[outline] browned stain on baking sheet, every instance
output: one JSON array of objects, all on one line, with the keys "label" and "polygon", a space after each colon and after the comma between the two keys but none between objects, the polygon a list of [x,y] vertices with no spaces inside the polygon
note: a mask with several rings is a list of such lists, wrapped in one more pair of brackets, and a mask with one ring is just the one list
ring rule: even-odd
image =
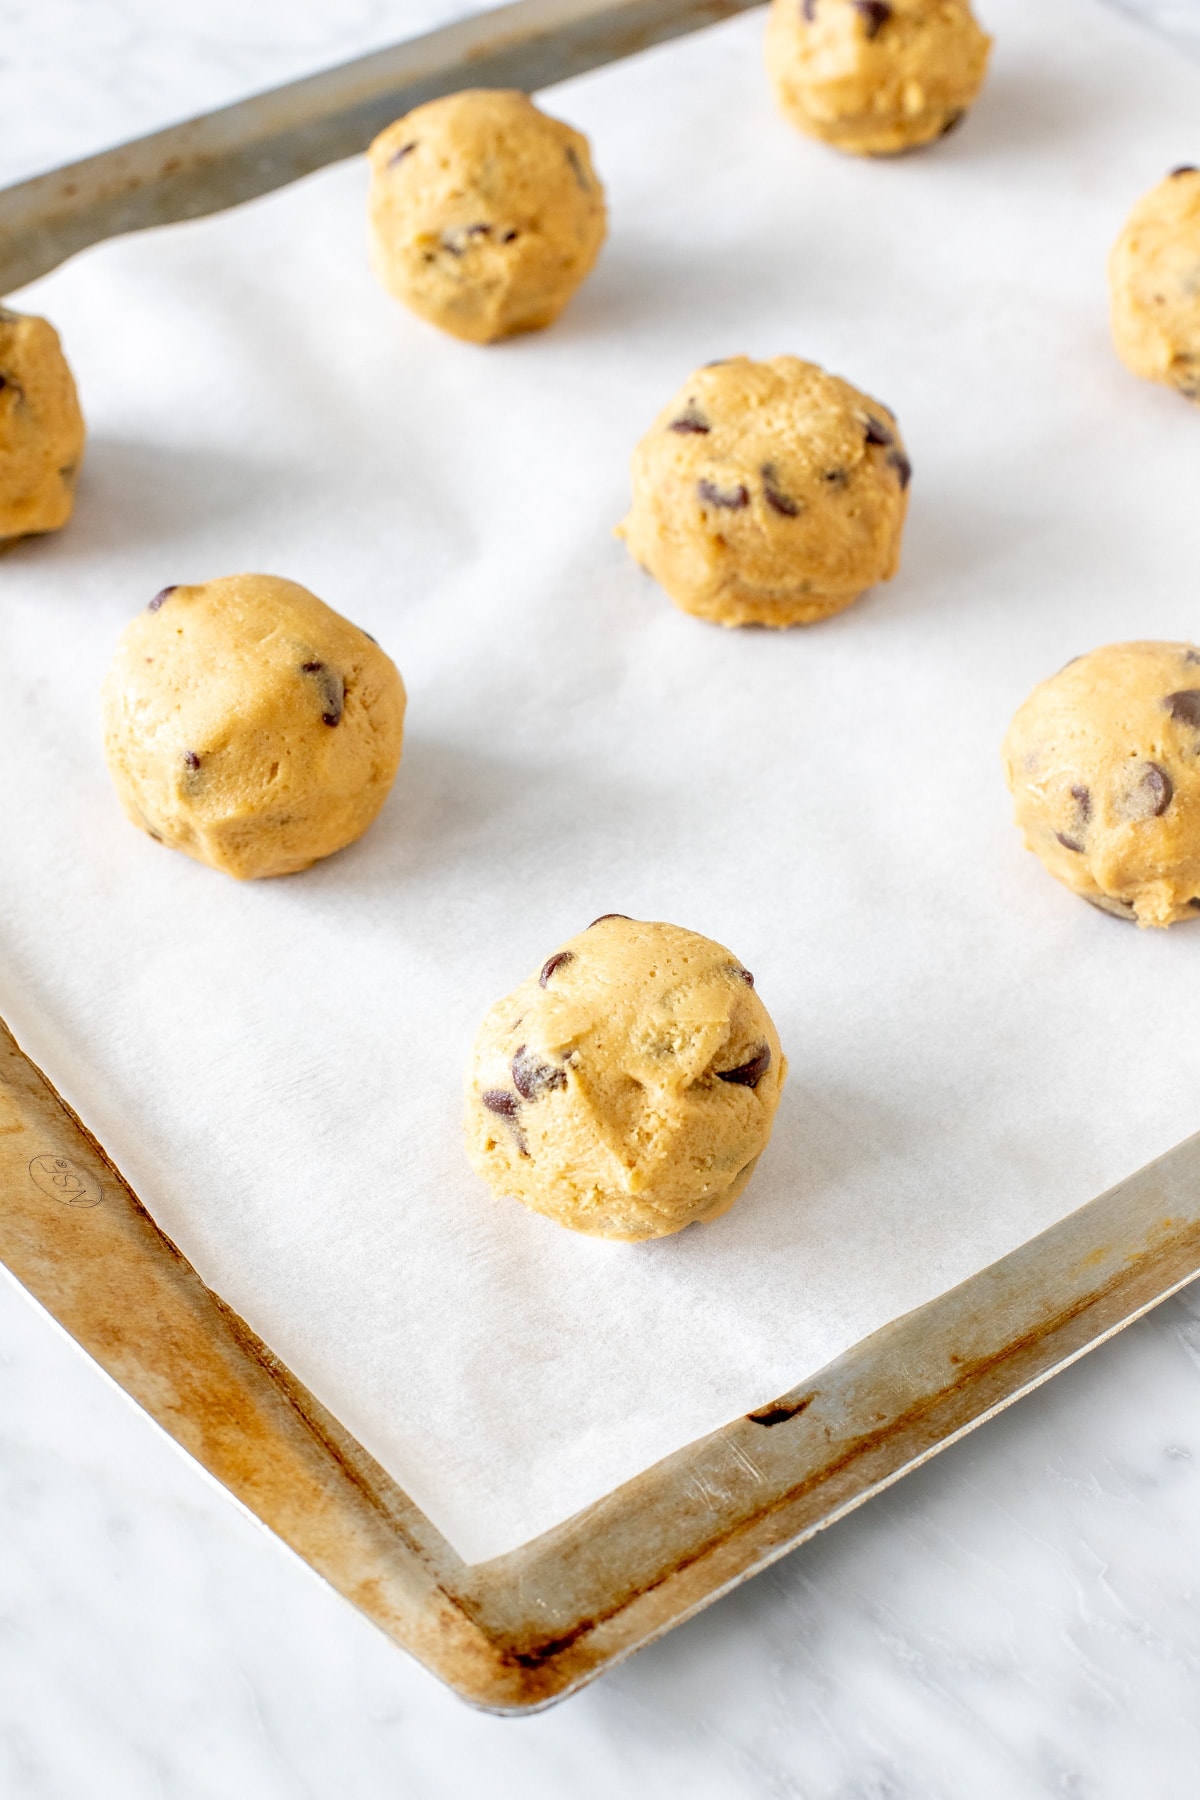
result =
[{"label": "browned stain on baking sheet", "polygon": [[[543,1705],[663,1631],[913,1466],[1196,1272],[1200,1265],[1200,1139],[1173,1154],[1191,1153],[1194,1183],[1180,1203],[1155,1185],[1155,1166],[949,1295],[873,1335],[826,1369],[813,1389],[781,1398],[683,1450],[519,1552],[467,1567],[398,1485],[200,1278],[151,1218],[92,1135],[0,1027],[0,1122],[17,1128],[0,1134],[0,1254],[20,1281],[169,1433],[360,1609],[472,1702],[505,1712]],[[31,1154],[67,1162],[80,1179],[56,1197],[31,1177]]]}]

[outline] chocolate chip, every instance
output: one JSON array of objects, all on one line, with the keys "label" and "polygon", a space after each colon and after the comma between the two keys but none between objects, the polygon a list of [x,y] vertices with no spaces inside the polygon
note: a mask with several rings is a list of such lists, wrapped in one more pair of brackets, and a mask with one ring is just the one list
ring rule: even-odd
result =
[{"label": "chocolate chip", "polygon": [[801,0],[800,7],[801,14],[805,21],[810,23],[814,21],[816,14],[816,8],[817,0]]},{"label": "chocolate chip", "polygon": [[852,0],[855,10],[863,20],[865,37],[869,40],[874,39],[892,16],[892,8],[882,0]]},{"label": "chocolate chip", "polygon": [[1136,922],[1136,912],[1132,903],[1111,896],[1103,895],[1101,896],[1082,896],[1094,907],[1109,916],[1128,922]]},{"label": "chocolate chip", "polygon": [[763,465],[760,472],[763,480],[763,495],[768,505],[776,512],[783,516],[793,518],[798,516],[802,510],[801,503],[784,493],[778,485],[778,471],[776,465],[769,463]]},{"label": "chocolate chip", "polygon": [[503,234],[501,241],[505,243],[509,243],[516,240],[519,234],[516,229],[510,229]]},{"label": "chocolate chip", "polygon": [[574,960],[575,953],[565,950],[554,954],[543,966],[539,978],[540,985],[545,988],[553,974],[559,969]]},{"label": "chocolate chip", "polygon": [[335,727],[340,723],[344,712],[344,681],[341,675],[320,660],[309,660],[300,665],[301,672],[315,678],[322,707],[322,721],[326,726]]},{"label": "chocolate chip", "polygon": [[723,490],[708,480],[701,480],[698,484],[698,492],[701,500],[717,508],[732,510],[738,510],[748,506],[750,496],[745,486],[740,485],[730,490]]},{"label": "chocolate chip", "polygon": [[712,428],[696,407],[693,401],[689,400],[683,413],[671,422],[668,429],[679,434],[708,434]]},{"label": "chocolate chip", "polygon": [[1091,799],[1090,790],[1085,786],[1074,785],[1070,789],[1071,796],[1076,802],[1081,819],[1085,824],[1091,817]]},{"label": "chocolate chip", "polygon": [[190,770],[195,771],[199,769],[201,765],[201,760],[198,754],[191,750],[186,750],[183,759],[186,767]]},{"label": "chocolate chip", "polygon": [[894,432],[886,425],[873,415],[868,415],[865,426],[865,443],[887,447],[894,445],[895,439]]},{"label": "chocolate chip", "polygon": [[417,148],[417,140],[413,140],[401,146],[390,158],[387,166],[394,167]]},{"label": "chocolate chip", "polygon": [[886,459],[888,465],[894,469],[898,475],[901,489],[906,489],[911,478],[912,466],[906,454],[897,447],[891,450]]},{"label": "chocolate chip", "polygon": [[155,612],[159,610],[173,592],[177,591],[178,583],[166,587],[159,591],[149,603],[148,610]]},{"label": "chocolate chip", "polygon": [[9,385],[9,378],[0,371],[0,390],[2,390]]},{"label": "chocolate chip", "polygon": [[526,1101],[537,1101],[543,1094],[565,1087],[567,1082],[566,1070],[561,1067],[542,1062],[529,1052],[524,1044],[517,1049],[512,1061],[512,1074],[514,1083],[519,1093]]},{"label": "chocolate chip", "polygon": [[579,187],[586,192],[591,192],[591,185],[578,153],[573,145],[566,145],[565,150],[566,159],[571,168]]},{"label": "chocolate chip", "polygon": [[1200,896],[1190,898],[1187,904],[1194,909],[1200,910]]},{"label": "chocolate chip", "polygon": [[966,116],[965,109],[960,109],[949,114],[939,133],[939,137],[944,137],[952,133],[961,123]]},{"label": "chocolate chip", "polygon": [[755,984],[755,980],[753,974],[748,970],[743,968],[740,972],[742,980],[749,986],[753,988]]},{"label": "chocolate chip", "polygon": [[471,225],[467,229],[467,236],[472,237],[485,236],[490,235],[492,229],[491,225],[485,222],[479,222]]},{"label": "chocolate chip", "polygon": [[1149,798],[1154,801],[1153,816],[1161,816],[1169,806],[1173,797],[1174,790],[1172,781],[1165,771],[1157,764],[1147,763],[1145,773],[1140,784]]},{"label": "chocolate chip", "polygon": [[1060,844],[1071,852],[1079,854],[1083,854],[1083,845],[1079,842],[1074,840],[1059,832],[1055,832],[1055,836]]},{"label": "chocolate chip", "polygon": [[746,1086],[754,1090],[771,1065],[771,1052],[769,1046],[762,1044],[747,1062],[732,1070],[717,1072],[717,1079],[727,1083]]},{"label": "chocolate chip", "polygon": [[1187,689],[1176,691],[1166,696],[1162,703],[1170,713],[1172,718],[1192,728],[1200,729],[1200,689]]},{"label": "chocolate chip", "polygon": [[1116,797],[1115,810],[1121,819],[1131,822],[1147,820],[1162,815],[1170,804],[1174,792],[1172,780],[1158,764],[1148,761],[1129,771],[1129,777]]},{"label": "chocolate chip", "polygon": [[588,928],[589,929],[608,919],[629,919],[630,915],[625,915],[618,913],[610,913],[601,915],[592,921]]},{"label": "chocolate chip", "polygon": [[448,234],[444,234],[440,241],[441,248],[456,258],[461,257],[464,247]]},{"label": "chocolate chip", "polygon": [[1180,165],[1170,170],[1170,179],[1190,173],[1195,173],[1199,172],[1195,165]]},{"label": "chocolate chip", "polygon": [[481,1100],[484,1107],[495,1114],[508,1119],[516,1119],[520,1103],[517,1096],[505,1090],[485,1090],[481,1095]]},{"label": "chocolate chip", "polygon": [[845,488],[848,484],[849,478],[848,471],[842,468],[823,472],[822,480],[831,485],[840,488]]}]

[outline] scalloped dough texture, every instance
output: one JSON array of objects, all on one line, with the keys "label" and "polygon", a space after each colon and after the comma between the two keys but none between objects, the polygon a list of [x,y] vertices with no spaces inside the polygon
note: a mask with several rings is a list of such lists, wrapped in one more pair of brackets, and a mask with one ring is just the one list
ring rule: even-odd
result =
[{"label": "scalloped dough texture", "polygon": [[1058,881],[1099,908],[1144,926],[1164,926],[1197,916],[1200,908],[1200,650],[1188,643],[1142,641],[1106,646],[1079,657],[1034,689],[1013,719],[1003,749],[1006,776],[1026,845]]},{"label": "scalloped dough texture", "polygon": [[802,0],[773,0],[767,26],[766,59],[769,78],[782,113],[798,129],[847,153],[887,156],[919,147],[953,130],[976,98],[985,78],[992,39],[979,26],[964,0]]},{"label": "scalloped dough texture", "polygon": [[469,1158],[492,1188],[582,1234],[631,1241],[665,1236],[725,1212],[743,1190],[769,1137],[787,1068],[775,1029],[742,964],[720,944],[678,926],[607,915],[574,938],[486,1014],[473,1049],[467,1077],[465,1127]]},{"label": "scalloped dough texture", "polygon": [[70,518],[85,439],[85,428],[75,385],[56,330],[42,317],[19,314],[0,305],[0,540],[60,529]]},{"label": "scalloped dough texture", "polygon": [[1183,165],[1137,201],[1111,253],[1109,263],[1112,334],[1119,357],[1135,375],[1173,387],[1189,401],[1200,403],[1200,169]]},{"label": "scalloped dough texture", "polygon": [[102,693],[106,759],[129,819],[154,838],[240,880],[293,873],[355,841],[372,823],[392,785],[401,755],[406,695],[398,671],[374,640],[296,583],[268,575],[242,574],[200,584],[165,588],[123,632]]},{"label": "scalloped dough texture", "polygon": [[393,123],[370,146],[369,242],[373,267],[384,286],[415,313],[459,338],[484,343],[547,326],[556,319],[594,265],[606,233],[606,201],[584,136],[536,107],[522,92],[501,90],[468,90],[425,104]]},{"label": "scalloped dough texture", "polygon": [[841,379],[790,355],[759,363],[741,356],[699,368],[658,417],[633,453],[631,511],[618,529],[632,555],[683,610],[727,626],[755,624],[777,627],[811,623],[846,608],[867,588],[897,572],[911,467],[895,420],[889,410]]}]

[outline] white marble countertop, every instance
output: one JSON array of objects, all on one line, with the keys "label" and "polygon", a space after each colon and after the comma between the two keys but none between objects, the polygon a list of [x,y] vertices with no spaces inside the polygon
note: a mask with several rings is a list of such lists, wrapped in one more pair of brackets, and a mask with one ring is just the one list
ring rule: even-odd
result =
[{"label": "white marble countertop", "polygon": [[[632,1794],[856,1800],[1193,1799],[1200,1780],[1200,1289],[1175,1300],[903,1484],[561,1707],[535,1718],[502,1721],[471,1713],[383,1638],[181,1456],[9,1282],[0,1284],[0,1794],[17,1800],[325,1800],[441,1800],[476,1794],[590,1800]],[[0,183],[385,42],[466,8],[423,0],[262,0],[253,7],[160,0],[14,0],[0,12]],[[1200,48],[1200,0],[1125,1]]]}]

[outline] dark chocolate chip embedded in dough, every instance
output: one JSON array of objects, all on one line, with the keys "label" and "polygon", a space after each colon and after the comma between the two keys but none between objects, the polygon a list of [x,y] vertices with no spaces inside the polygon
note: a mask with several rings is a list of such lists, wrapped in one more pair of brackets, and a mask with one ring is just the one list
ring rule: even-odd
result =
[{"label": "dark chocolate chip embedded in dough", "polygon": [[809,23],[814,21],[816,14],[816,8],[817,0],[800,0],[800,9],[802,17]]},{"label": "dark chocolate chip embedded in dough", "polygon": [[742,980],[749,986],[753,988],[755,984],[755,979],[752,973],[748,970],[743,968],[740,972]]},{"label": "dark chocolate chip embedded in dough", "polygon": [[853,0],[854,9],[863,20],[864,35],[869,40],[874,39],[892,16],[892,7],[883,0]]},{"label": "dark chocolate chip embedded in dough", "polygon": [[847,486],[849,481],[849,475],[847,470],[842,467],[823,472],[822,480],[834,487],[843,488]]},{"label": "dark chocolate chip embedded in dough", "polygon": [[1091,906],[1111,917],[1128,922],[1136,922],[1136,913],[1133,903],[1102,894],[1101,896],[1083,896]]},{"label": "dark chocolate chip embedded in dough", "polygon": [[894,432],[874,415],[868,415],[865,425],[865,440],[867,444],[891,447],[895,442]]},{"label": "dark chocolate chip embedded in dough", "polygon": [[339,673],[320,660],[309,660],[300,665],[301,672],[314,678],[317,685],[322,711],[322,721],[326,726],[335,727],[340,724],[344,711],[344,681]]},{"label": "dark chocolate chip embedded in dough", "polygon": [[566,1071],[562,1067],[543,1062],[522,1044],[515,1053],[511,1065],[514,1084],[523,1099],[533,1102],[546,1093],[566,1087],[567,1081]]},{"label": "dark chocolate chip embedded in dough", "polygon": [[760,472],[763,480],[763,496],[769,507],[782,516],[793,518],[798,517],[802,510],[801,503],[784,492],[780,488],[777,466],[772,463],[763,464]]},{"label": "dark chocolate chip embedded in dough", "polygon": [[173,584],[159,591],[149,603],[147,609],[153,612],[158,611],[166,601],[177,589],[178,584]]},{"label": "dark chocolate chip embedded in dough", "polygon": [[1173,797],[1174,790],[1172,780],[1157,763],[1147,761],[1138,766],[1136,772],[1131,771],[1130,776],[1116,796],[1115,810],[1119,818],[1127,822],[1143,821],[1160,816],[1166,811]]},{"label": "dark chocolate chip embedded in dough", "polygon": [[466,234],[469,237],[477,237],[490,235],[492,229],[491,225],[485,222],[478,222],[467,227]]},{"label": "dark chocolate chip embedded in dough", "polygon": [[771,1052],[768,1045],[762,1044],[748,1061],[736,1068],[726,1071],[716,1071],[717,1079],[723,1082],[755,1088],[769,1069],[771,1064]]},{"label": "dark chocolate chip embedded in dough", "polygon": [[1085,823],[1091,818],[1091,796],[1090,791],[1086,786],[1074,785],[1070,789],[1070,794],[1076,802],[1081,819]]},{"label": "dark chocolate chip embedded in dough", "polygon": [[393,167],[399,163],[417,148],[417,140],[413,140],[399,147],[389,159],[388,167]]},{"label": "dark chocolate chip embedded in dough", "polygon": [[1056,832],[1055,837],[1060,844],[1071,852],[1079,854],[1083,854],[1083,845],[1077,841],[1067,836],[1060,832]]},{"label": "dark chocolate chip embedded in dough", "polygon": [[689,400],[680,416],[670,422],[668,429],[679,434],[707,434],[712,430],[710,425],[693,401]]},{"label": "dark chocolate chip embedded in dough", "polygon": [[518,229],[512,228],[504,233],[501,240],[504,243],[510,243],[518,238],[519,234]]},{"label": "dark chocolate chip embedded in dough", "polygon": [[520,1102],[516,1095],[505,1090],[484,1090],[481,1095],[481,1101],[486,1109],[504,1118],[514,1119],[518,1116]]},{"label": "dark chocolate chip embedded in dough", "polygon": [[717,508],[732,510],[738,510],[748,506],[750,497],[747,488],[740,484],[732,489],[724,490],[707,480],[701,480],[698,484],[698,492],[701,500]]},{"label": "dark chocolate chip embedded in dough", "polygon": [[1187,903],[1191,908],[1200,910],[1200,896],[1190,898]]},{"label": "dark chocolate chip embedded in dough", "polygon": [[187,750],[184,754],[183,759],[185,765],[189,770],[194,771],[198,770],[201,765],[201,760],[198,754],[191,750]]},{"label": "dark chocolate chip embedded in dough", "polygon": [[908,486],[912,472],[912,465],[906,454],[897,447],[891,450],[886,459],[889,466],[895,470],[899,478],[900,487],[904,490]]},{"label": "dark chocolate chip embedded in dough", "polygon": [[1183,662],[1190,664],[1200,664],[1200,650],[1193,646],[1187,646],[1183,653]]},{"label": "dark chocolate chip embedded in dough", "polygon": [[619,919],[628,920],[631,916],[618,913],[609,913],[599,916],[590,923],[588,929],[608,919]]},{"label": "dark chocolate chip embedded in dough", "polygon": [[544,989],[555,972],[575,959],[575,952],[564,950],[552,955],[542,967],[539,977],[539,983]]},{"label": "dark chocolate chip embedded in dough", "polygon": [[1147,762],[1140,786],[1154,803],[1152,816],[1161,816],[1170,805],[1174,792],[1173,782],[1164,769],[1152,762]]},{"label": "dark chocolate chip embedded in dough", "polygon": [[1174,719],[1190,727],[1200,729],[1200,689],[1186,689],[1176,691],[1166,696],[1162,703]]}]

